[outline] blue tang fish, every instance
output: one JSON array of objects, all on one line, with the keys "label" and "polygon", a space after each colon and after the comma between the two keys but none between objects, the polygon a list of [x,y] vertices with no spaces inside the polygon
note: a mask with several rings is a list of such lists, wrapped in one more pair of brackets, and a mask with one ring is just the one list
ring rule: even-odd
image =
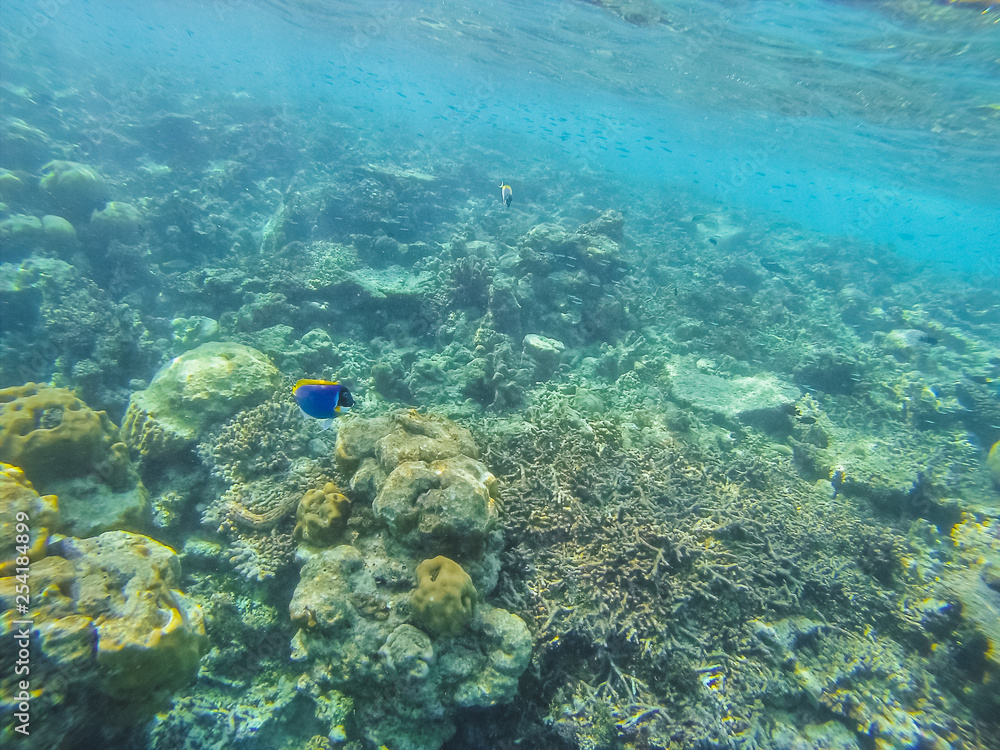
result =
[{"label": "blue tang fish", "polygon": [[339,384],[335,381],[330,381],[314,379],[302,379],[297,382],[293,389],[293,396],[303,414],[307,416],[321,421],[321,429],[328,430],[336,417],[348,411],[354,404],[353,396],[345,386]]}]

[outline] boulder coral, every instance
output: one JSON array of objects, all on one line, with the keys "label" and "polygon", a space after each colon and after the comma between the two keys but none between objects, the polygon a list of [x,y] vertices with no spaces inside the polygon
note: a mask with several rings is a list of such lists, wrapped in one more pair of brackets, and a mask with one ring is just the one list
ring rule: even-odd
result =
[{"label": "boulder coral", "polygon": [[92,410],[69,390],[32,383],[0,390],[0,460],[20,467],[33,482],[42,486],[48,481],[80,476],[91,472],[105,457],[112,444],[117,443],[117,431],[105,412]]},{"label": "boulder coral", "polygon": [[109,196],[109,189],[106,179],[93,167],[72,161],[54,160],[42,167],[42,175],[39,185],[43,192],[47,194],[53,206],[70,218],[87,218],[91,211],[102,206]]},{"label": "boulder coral", "polygon": [[143,457],[172,453],[190,447],[212,428],[216,427],[242,410],[253,407],[267,400],[280,385],[280,373],[265,355],[253,348],[235,343],[209,342],[176,357],[158,371],[147,389],[132,394],[122,430],[130,447],[137,449]]},{"label": "boulder coral", "polygon": [[443,417],[410,410],[400,410],[387,416],[364,420],[347,420],[340,426],[336,451],[337,463],[350,478],[350,489],[358,500],[372,501],[373,514],[386,525],[390,542],[400,545],[404,554],[417,559],[443,554],[456,559],[471,576],[479,591],[491,591],[498,577],[500,543],[498,517],[499,492],[496,477],[478,460],[479,452],[469,431]]},{"label": "boulder coral", "polygon": [[322,489],[310,489],[302,498],[297,508],[294,535],[296,539],[318,547],[330,546],[343,533],[350,510],[350,500],[342,494],[334,483],[328,481]]},{"label": "boulder coral", "polygon": [[[532,641],[526,625],[516,615],[482,602],[472,606],[475,589],[456,563],[444,567],[445,576],[437,581],[457,580],[458,607],[441,620],[443,632],[436,632],[423,621],[407,622],[413,611],[413,597],[404,589],[407,576],[412,577],[412,563],[388,557],[376,538],[359,546],[343,545],[308,554],[290,604],[290,617],[299,628],[292,641],[292,658],[306,670],[307,679],[322,688],[342,691],[353,699],[356,723],[371,743],[415,750],[436,750],[454,733],[454,715],[462,708],[492,706],[510,702],[516,694],[518,680],[531,659]],[[421,571],[433,570],[437,562],[429,559]]]},{"label": "boulder coral", "polygon": [[[201,609],[177,588],[181,573],[176,554],[169,548],[145,536],[114,530],[89,539],[66,538],[49,546],[47,556],[31,565],[31,609],[24,615],[13,614],[17,578],[0,578],[0,603],[7,611],[0,620],[5,635],[15,627],[12,621],[19,617],[32,620],[32,685],[41,688],[32,701],[33,726],[37,721],[39,743],[49,747],[71,747],[75,736],[106,736],[118,726],[123,733],[141,724],[165,707],[172,693],[193,679],[207,642]],[[4,700],[0,708],[6,714],[11,705]]]},{"label": "boulder coral", "polygon": [[410,596],[410,605],[415,619],[430,631],[440,635],[458,635],[464,630],[471,618],[479,596],[470,577],[457,563],[443,556],[438,556],[424,561],[417,568],[418,586]]}]

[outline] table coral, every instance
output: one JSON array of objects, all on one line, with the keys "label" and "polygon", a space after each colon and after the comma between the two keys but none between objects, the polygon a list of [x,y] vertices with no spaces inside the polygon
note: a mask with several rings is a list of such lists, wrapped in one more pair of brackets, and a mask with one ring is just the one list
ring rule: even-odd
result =
[{"label": "table coral", "polygon": [[462,632],[471,618],[479,596],[470,577],[457,563],[443,556],[438,556],[432,559],[424,560],[417,568],[418,587],[410,596],[410,605],[416,620],[434,633],[445,635],[457,635]]},{"label": "table coral", "polygon": [[317,546],[329,546],[339,537],[345,527],[350,508],[350,502],[333,482],[327,482],[322,489],[312,489],[306,492],[299,503],[296,514],[296,525],[293,533],[296,539]]}]

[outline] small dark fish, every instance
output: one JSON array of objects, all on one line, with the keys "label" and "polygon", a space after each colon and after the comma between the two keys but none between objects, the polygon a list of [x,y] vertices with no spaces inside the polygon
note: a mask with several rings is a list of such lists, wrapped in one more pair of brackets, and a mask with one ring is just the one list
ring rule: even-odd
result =
[{"label": "small dark fish", "polygon": [[788,274],[788,269],[772,258],[768,257],[759,258],[760,265],[773,273]]},{"label": "small dark fish", "polygon": [[348,411],[355,403],[352,395],[346,387],[334,381],[310,379],[298,380],[293,389],[293,396],[300,409],[305,416],[321,421],[321,429],[328,430],[336,417]]}]

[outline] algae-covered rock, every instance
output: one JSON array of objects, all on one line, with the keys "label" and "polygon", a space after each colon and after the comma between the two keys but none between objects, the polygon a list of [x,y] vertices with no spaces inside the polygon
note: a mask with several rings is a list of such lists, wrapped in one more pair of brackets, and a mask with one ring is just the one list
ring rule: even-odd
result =
[{"label": "algae-covered rock", "polygon": [[697,408],[727,420],[737,420],[743,423],[769,430],[783,431],[792,427],[787,417],[793,412],[795,403],[801,396],[799,389],[770,374],[763,373],[752,377],[724,377],[714,374],[700,371],[686,363],[677,362],[668,367],[673,396]]},{"label": "algae-covered rock", "polygon": [[22,197],[26,189],[24,181],[16,174],[8,169],[0,168],[0,201],[7,203],[15,201]]},{"label": "algae-covered rock", "polygon": [[122,430],[130,446],[139,450],[143,456],[174,452],[190,446],[211,428],[220,424],[242,410],[253,407],[267,400],[280,385],[280,373],[266,356],[252,348],[234,343],[209,342],[173,359],[156,373],[148,389],[132,394]]},{"label": "algae-covered rock", "polygon": [[457,635],[464,630],[471,618],[479,596],[471,579],[461,566],[446,557],[439,556],[423,561],[417,568],[418,586],[411,595],[410,604],[416,621],[437,635]]},{"label": "algae-covered rock", "polygon": [[54,215],[44,215],[41,220],[44,238],[46,246],[55,250],[64,250],[73,248],[77,242],[76,230],[70,222],[62,217]]},{"label": "algae-covered rock", "polygon": [[409,624],[404,624],[393,629],[379,653],[385,661],[387,668],[395,673],[409,678],[424,679],[429,675],[434,656],[434,652],[431,640],[424,632]]},{"label": "algae-covered rock", "polygon": [[21,214],[17,214],[0,221],[0,260],[9,261],[28,253],[38,247],[44,246],[45,238],[45,232],[41,219],[35,216]]},{"label": "algae-covered rock", "polygon": [[380,589],[360,550],[348,545],[342,545],[311,556],[302,568],[300,580],[289,605],[290,617],[299,629],[292,643],[292,659],[320,659],[325,666],[327,680],[337,688],[353,682],[360,684],[373,677],[374,664],[371,657],[378,652],[387,637],[382,628],[386,616],[375,616],[376,612],[389,615],[388,600]]},{"label": "algae-covered rock", "polygon": [[217,339],[220,331],[219,323],[215,319],[204,316],[193,316],[188,318],[180,317],[171,320],[172,339],[175,346],[180,350],[188,350]]},{"label": "algae-covered rock", "polygon": [[560,341],[535,334],[527,334],[523,340],[523,353],[528,356],[535,365],[534,377],[536,381],[544,381],[549,379],[556,371],[560,365],[562,354],[566,346]]},{"label": "algae-covered rock", "polygon": [[147,537],[114,530],[89,539],[67,539],[60,546],[61,555],[73,564],[75,573],[74,596],[77,611],[94,619],[98,635],[96,655],[101,691],[137,711],[161,704],[170,693],[193,679],[206,641],[201,609],[176,588],[180,579],[180,565],[173,550]]},{"label": "algae-covered rock", "polygon": [[471,626],[477,633],[476,643],[484,660],[484,664],[459,685],[455,693],[455,703],[465,707],[489,707],[510,702],[516,695],[519,678],[530,663],[532,650],[532,638],[526,625],[520,617],[500,608],[480,607]]},{"label": "algae-covered rock", "polygon": [[477,557],[482,554],[489,535],[497,524],[497,483],[492,474],[479,462],[466,456],[456,456],[431,463],[416,461],[401,463],[388,476],[373,504],[374,515],[385,521],[393,537],[415,552],[445,551],[467,557]]},{"label": "algae-covered rock", "polygon": [[346,473],[355,473],[365,459],[374,459],[386,475],[405,461],[431,461],[461,455],[477,458],[479,453],[469,431],[441,416],[421,413],[414,410],[400,410],[387,417],[378,417],[373,419],[345,421],[339,428],[336,452],[338,464]]},{"label": "algae-covered rock", "polygon": [[290,603],[290,616],[299,629],[292,641],[292,659],[302,663],[318,695],[332,689],[348,694],[353,700],[356,724],[371,743],[417,750],[437,750],[455,730],[452,721],[460,708],[493,706],[513,700],[519,678],[530,661],[532,640],[525,624],[515,615],[481,602],[477,604],[474,585],[459,565],[444,558],[425,561],[418,569],[422,586],[412,593],[403,584],[415,574],[412,562],[393,559],[376,539],[360,547],[344,545],[305,555],[301,578]]},{"label": "algae-covered rock", "polygon": [[116,240],[125,244],[133,244],[140,239],[142,224],[142,215],[137,207],[131,204],[118,201],[110,201],[103,209],[93,211],[90,220],[90,226],[95,239],[102,244],[106,244],[112,240]]}]

